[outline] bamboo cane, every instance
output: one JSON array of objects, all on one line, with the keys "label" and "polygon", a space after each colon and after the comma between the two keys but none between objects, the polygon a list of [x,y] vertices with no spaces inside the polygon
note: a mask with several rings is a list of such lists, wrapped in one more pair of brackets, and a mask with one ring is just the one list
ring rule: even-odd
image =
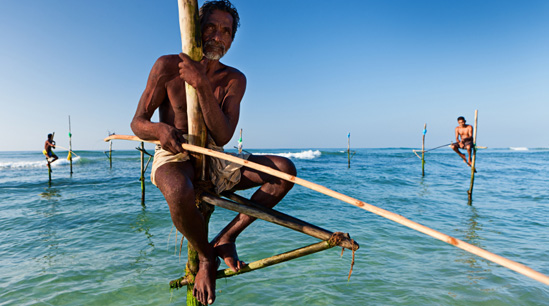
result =
[{"label": "bamboo cane", "polygon": [[[205,202],[213,205],[241,213],[289,228],[311,236],[323,240],[328,240],[334,233],[319,227],[269,208],[264,207],[244,198],[233,193],[223,193],[238,203],[223,199],[211,194],[204,192],[201,197]],[[359,246],[357,243],[348,238],[342,238],[338,245],[351,250],[358,250]]]},{"label": "bamboo cane", "polygon": [[350,153],[350,133],[348,133],[348,148],[347,152],[348,158],[348,168],[350,168],[350,162],[351,158]]},{"label": "bamboo cane", "polygon": [[[315,253],[331,248],[335,246],[328,241],[322,241],[315,244],[277,255],[250,263],[237,272],[235,272],[230,269],[218,270],[216,277],[217,279],[229,277],[253,271],[298,258]],[[188,280],[184,277],[170,282],[170,288],[178,288],[188,284]]]},{"label": "bamboo cane", "polygon": [[[194,61],[200,61],[203,56],[201,31],[198,14],[198,5],[197,0],[178,0],[179,20],[182,45],[182,52],[186,54]],[[188,128],[188,143],[194,145],[205,148],[207,139],[207,130],[200,107],[196,90],[186,82],[185,84],[187,108]],[[198,265],[199,263],[198,254],[190,244],[188,244],[188,259],[186,267],[187,273],[194,277],[198,271]],[[193,161],[195,170],[199,175],[201,181],[206,179],[206,171],[205,156],[198,154],[193,154],[194,159]],[[187,285],[187,305],[202,305],[193,295],[194,283]],[[206,233],[208,229],[209,218],[213,211],[204,205],[199,205],[206,224]]]},{"label": "bamboo cane", "polygon": [[425,176],[424,168],[425,164],[425,142],[426,128],[426,122],[424,125],[422,141],[422,153],[421,157],[422,165],[422,176]]},{"label": "bamboo cane", "polygon": [[140,169],[141,169],[140,173],[141,193],[142,197],[141,199],[141,203],[144,207],[145,203],[145,174],[144,155],[144,150],[145,150],[144,146],[144,142],[141,142],[140,159]]},{"label": "bamboo cane", "polygon": [[[192,151],[209,156],[223,159],[249,168],[254,169],[291,182],[316,191],[378,215],[415,230],[479,256],[543,283],[549,286],[549,277],[524,265],[495,254],[455,238],[432,229],[410,220],[402,216],[348,196],[329,189],[325,187],[305,180],[259,164],[230,155],[208,149],[187,144],[181,145],[185,150]],[[104,139],[108,141],[116,139],[143,141],[136,136],[124,135],[114,135]],[[145,140],[149,142],[159,144],[159,140]]]},{"label": "bamboo cane", "polygon": [[72,149],[72,141],[71,126],[70,115],[68,116],[69,124],[69,151],[70,173],[72,177],[73,172],[72,165],[72,153],[71,155]]},{"label": "bamboo cane", "polygon": [[473,146],[472,150],[473,156],[472,155],[471,174],[471,178],[470,187],[468,191],[468,204],[471,205],[472,203],[472,197],[474,181],[475,172],[476,154],[476,148],[477,130],[478,114],[478,110],[475,110],[474,133],[473,131]]},{"label": "bamboo cane", "polygon": [[109,156],[110,169],[112,169],[112,142],[110,142],[109,145],[109,154],[108,158]]}]

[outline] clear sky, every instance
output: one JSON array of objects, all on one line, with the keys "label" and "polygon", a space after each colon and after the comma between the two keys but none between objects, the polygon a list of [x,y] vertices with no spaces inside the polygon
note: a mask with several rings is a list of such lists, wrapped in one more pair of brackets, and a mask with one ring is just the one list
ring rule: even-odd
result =
[{"label": "clear sky", "polygon": [[[308,0],[233,0],[242,18],[233,46],[221,61],[240,70],[247,76],[248,87],[241,105],[241,118],[235,136],[226,147],[237,145],[238,131],[243,128],[244,148],[347,148],[347,134],[351,132],[351,146],[357,148],[380,147],[421,147],[423,124],[427,123],[426,148],[442,145],[453,140],[457,116],[463,116],[473,125],[475,108],[479,110],[478,145],[492,147],[549,147],[549,1],[461,0],[352,0],[348,1]],[[161,55],[180,52],[181,47],[176,0],[110,0],[86,1],[64,0],[3,0],[0,5],[0,127],[3,133],[0,151],[41,150],[48,133],[55,132],[57,144],[68,148],[68,115],[71,119],[74,150],[106,150],[109,146],[101,140],[109,133],[132,134],[130,123],[153,63]],[[133,149],[138,143],[117,141],[113,149]]]}]

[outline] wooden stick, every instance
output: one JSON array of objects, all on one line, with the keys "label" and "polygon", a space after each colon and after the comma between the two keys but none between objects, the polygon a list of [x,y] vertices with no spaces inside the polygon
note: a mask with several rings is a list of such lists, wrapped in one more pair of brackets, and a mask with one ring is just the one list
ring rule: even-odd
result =
[{"label": "wooden stick", "polygon": [[[218,270],[216,277],[217,279],[229,277],[253,271],[298,258],[318,252],[331,248],[335,246],[326,241],[321,241],[321,242],[298,249],[253,262],[250,263],[237,272],[234,272],[230,269]],[[184,277],[170,282],[170,288],[178,288],[188,284],[188,280]]]},{"label": "wooden stick", "polygon": [[472,203],[472,196],[474,181],[475,170],[476,154],[476,148],[477,130],[478,114],[478,110],[475,110],[475,120],[474,124],[473,141],[473,146],[472,150],[473,156],[472,155],[471,174],[471,178],[470,187],[468,191],[468,204],[471,205]]},{"label": "wooden stick", "polygon": [[[350,204],[378,215],[415,230],[479,256],[543,283],[549,286],[549,277],[524,265],[495,254],[455,238],[432,229],[410,220],[402,216],[348,196],[329,189],[325,187],[265,166],[246,160],[241,159],[234,156],[187,144],[181,146],[186,150],[192,151],[213,157],[219,158],[257,170],[308,188]],[[113,139],[119,139],[141,141],[138,137],[125,135],[114,135],[105,139],[105,141],[109,141]],[[148,140],[148,142],[160,144],[158,140]]]},{"label": "wooden stick", "polygon": [[[333,233],[324,229],[301,220],[277,211],[270,208],[264,207],[233,193],[228,192],[223,194],[238,202],[238,203],[220,198],[212,194],[205,192],[203,192],[201,197],[206,203],[241,213],[292,229],[322,240],[329,240]],[[358,250],[359,244],[346,237],[343,237],[338,245],[351,250]]]},{"label": "wooden stick", "polygon": [[347,152],[348,158],[348,168],[350,168],[350,162],[351,158],[350,153],[350,132],[348,135],[348,148]]},{"label": "wooden stick", "polygon": [[426,124],[425,122],[424,127],[422,141],[422,153],[421,157],[422,165],[422,176],[424,176],[425,175],[424,170],[425,161],[424,157],[425,153],[425,142],[426,128]]},{"label": "wooden stick", "polygon": [[[186,54],[194,61],[201,61],[203,56],[201,31],[198,13],[199,8],[196,0],[178,0],[180,30],[182,45],[182,52]],[[207,131],[203,116],[198,99],[197,90],[186,82],[185,84],[187,109],[188,131],[188,140],[190,144],[205,148],[207,140]],[[191,244],[188,244],[188,259],[186,267],[187,274],[192,274],[193,278],[197,274],[199,261],[197,251],[193,248]],[[206,180],[206,159],[204,155],[194,154],[193,166],[201,181]],[[187,285],[187,305],[201,305],[193,294],[194,284]],[[203,205],[199,205],[200,209],[205,221],[205,229],[207,234],[208,229],[209,217],[213,211]]]},{"label": "wooden stick", "polygon": [[72,150],[72,139],[71,126],[70,115],[68,116],[69,124],[69,153],[70,159],[69,157],[70,167],[70,172],[71,176],[73,174],[72,163],[72,154],[71,156]]},{"label": "wooden stick", "polygon": [[145,204],[145,173],[144,154],[145,147],[144,146],[144,142],[141,142],[140,159],[140,174],[141,192],[142,197],[141,199],[141,203],[143,207]]}]

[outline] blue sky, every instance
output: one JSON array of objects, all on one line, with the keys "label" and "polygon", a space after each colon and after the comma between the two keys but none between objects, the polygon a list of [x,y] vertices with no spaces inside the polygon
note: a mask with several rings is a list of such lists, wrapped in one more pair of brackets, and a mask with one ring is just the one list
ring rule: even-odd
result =
[{"label": "blue sky", "polygon": [[[340,1],[285,0],[269,1],[233,0],[241,16],[241,24],[232,47],[221,61],[240,70],[248,77],[248,87],[241,106],[241,116],[237,131],[243,128],[244,148],[347,148],[347,134],[351,132],[351,146],[357,148],[382,147],[420,147],[423,125],[427,123],[426,147],[434,147],[453,141],[457,117],[463,115],[472,125],[476,108],[479,112],[478,145],[493,147],[549,147],[549,1],[516,1],[364,0]],[[25,150],[41,150],[48,133],[55,132],[57,144],[68,147],[68,116],[71,116],[73,150],[105,150],[109,146],[101,140],[109,133],[131,134],[130,123],[153,62],[161,55],[181,52],[176,0],[112,0],[108,1],[38,0],[5,0],[0,6],[0,126],[4,133],[0,151]],[[119,141],[114,144],[115,149],[132,149],[137,143]],[[236,146],[238,137],[237,132],[227,147]]]}]

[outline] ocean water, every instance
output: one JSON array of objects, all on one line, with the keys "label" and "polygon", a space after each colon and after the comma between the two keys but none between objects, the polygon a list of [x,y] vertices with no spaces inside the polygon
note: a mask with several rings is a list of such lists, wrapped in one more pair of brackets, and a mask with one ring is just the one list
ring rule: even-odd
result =
[{"label": "ocean water", "polygon": [[[184,275],[186,240],[179,255],[180,235],[173,230],[168,208],[161,193],[147,178],[145,204],[141,204],[139,151],[114,151],[112,170],[104,153],[99,151],[79,151],[70,176],[68,161],[61,159],[54,164],[50,187],[45,162],[40,152],[0,152],[0,305],[185,305],[185,290],[169,290],[169,281]],[[329,230],[346,232],[362,246],[356,253],[352,277],[347,281],[353,253],[335,248],[253,272],[217,281],[217,305],[549,305],[549,286],[381,217],[300,186],[295,186],[276,209]],[[426,153],[425,177],[421,177],[421,163],[409,147],[385,149],[357,149],[348,169],[346,152],[342,149],[325,149],[249,150],[257,154],[280,154],[289,157],[296,165],[300,177],[398,214],[424,225],[530,267],[549,276],[549,150],[519,148],[479,150],[472,205],[468,205],[467,191],[470,183],[470,169],[448,147]],[[315,243],[316,239],[258,219],[240,236],[237,245],[241,259],[250,262]],[[210,221],[210,237],[215,236],[236,214],[218,207]],[[239,193],[248,197],[253,190]]]}]

